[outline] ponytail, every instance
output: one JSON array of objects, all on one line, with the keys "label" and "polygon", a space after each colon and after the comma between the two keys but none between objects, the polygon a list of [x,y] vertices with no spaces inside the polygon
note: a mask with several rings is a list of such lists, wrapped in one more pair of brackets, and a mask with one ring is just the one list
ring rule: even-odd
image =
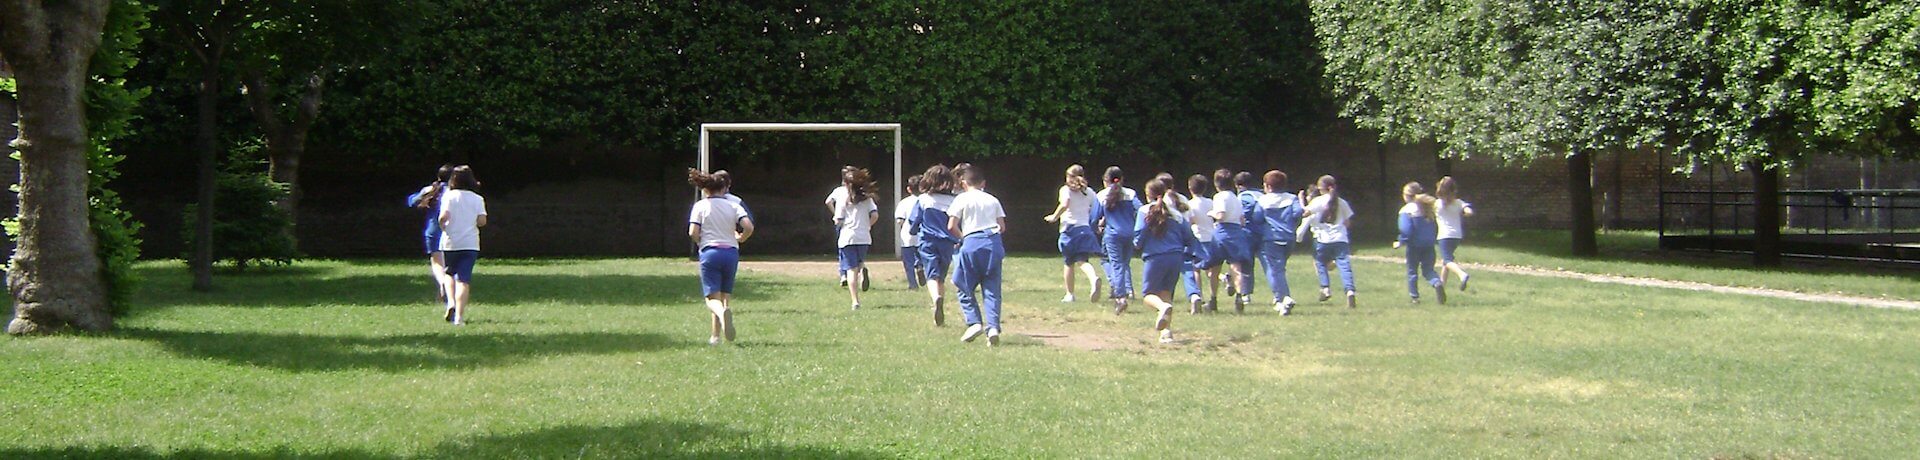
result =
[{"label": "ponytail", "polygon": [[1341,208],[1336,179],[1330,175],[1322,175],[1318,181],[1318,186],[1322,191],[1323,195],[1328,198],[1328,206],[1326,211],[1321,217],[1323,223],[1334,223]]},{"label": "ponytail", "polygon": [[1117,209],[1124,198],[1122,191],[1123,174],[1121,168],[1117,166],[1111,166],[1105,171],[1106,189],[1106,196],[1103,203],[1105,208],[1109,210]]},{"label": "ponytail", "polygon": [[877,195],[877,187],[868,169],[862,168],[851,168],[842,173],[842,179],[847,188],[850,197],[848,204],[857,204],[868,200]]},{"label": "ponytail", "polygon": [[1151,203],[1147,207],[1145,218],[1148,231],[1155,237],[1164,235],[1169,217],[1165,198],[1169,188],[1168,182],[1156,179],[1148,182],[1146,186],[1147,197]]}]

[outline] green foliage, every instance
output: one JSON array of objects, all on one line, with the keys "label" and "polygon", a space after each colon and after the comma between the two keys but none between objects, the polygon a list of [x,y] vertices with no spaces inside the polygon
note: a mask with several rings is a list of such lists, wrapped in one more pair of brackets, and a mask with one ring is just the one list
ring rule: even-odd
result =
[{"label": "green foliage", "polygon": [[1327,60],[1326,75],[1345,116],[1393,141],[1440,141],[1449,157],[1488,155],[1519,161],[1574,152],[1663,147],[1698,162],[1789,164],[1803,155],[1833,153],[1914,155],[1920,77],[1912,64],[1920,61],[1920,25],[1912,2],[1659,0],[1570,2],[1550,0],[1466,1],[1387,1],[1315,0],[1314,18]]},{"label": "green foliage", "polygon": [[[218,180],[215,201],[216,205],[213,233],[214,262],[231,261],[242,271],[252,265],[288,266],[300,257],[292,232],[294,219],[275,203],[289,193],[285,184],[272,181],[265,172],[256,167],[240,167],[221,173]],[[183,213],[183,222],[194,222],[198,212],[198,205],[187,205]],[[182,233],[188,247],[193,247],[196,237],[191,225],[183,225]]]},{"label": "green foliage", "polygon": [[962,156],[999,155],[1176,154],[1186,150],[1251,151],[1264,147],[1325,112],[1304,4],[1301,0],[1258,0],[1176,3],[1135,0],[1111,2],[1027,1],[939,2],[860,0],[845,2],[619,2],[600,0],[436,0],[419,4],[420,31],[398,42],[392,51],[334,85],[321,131],[356,151],[420,153],[419,145],[433,145],[428,154],[585,145],[638,147],[660,151],[685,150],[695,142],[697,123],[725,121],[898,121],[909,125],[905,139],[911,149]]}]

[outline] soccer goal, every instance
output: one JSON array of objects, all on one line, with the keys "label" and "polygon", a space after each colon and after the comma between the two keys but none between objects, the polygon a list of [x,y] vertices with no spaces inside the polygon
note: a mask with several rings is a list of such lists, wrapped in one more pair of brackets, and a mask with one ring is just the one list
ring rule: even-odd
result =
[{"label": "soccer goal", "polygon": [[[892,203],[897,203],[903,198],[902,171],[902,143],[901,124],[897,123],[702,123],[700,127],[698,153],[698,167],[701,171],[710,172],[710,133],[719,131],[736,132],[793,132],[816,131],[844,131],[891,132],[893,139],[893,179],[892,183],[893,199]],[[897,258],[901,248],[894,244]]]}]

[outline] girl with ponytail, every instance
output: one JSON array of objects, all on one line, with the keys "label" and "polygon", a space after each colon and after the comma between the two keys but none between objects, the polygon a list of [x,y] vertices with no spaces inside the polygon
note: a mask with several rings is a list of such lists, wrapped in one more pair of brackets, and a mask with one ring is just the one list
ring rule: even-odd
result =
[{"label": "girl with ponytail", "polygon": [[1175,204],[1166,199],[1171,189],[1169,181],[1156,179],[1146,184],[1148,205],[1143,206],[1135,224],[1137,230],[1131,244],[1140,251],[1143,261],[1143,300],[1158,311],[1155,327],[1161,343],[1173,343],[1170,325],[1172,305],[1169,301],[1182,273],[1189,269],[1187,259],[1195,240]]},{"label": "girl with ponytail", "polygon": [[[1095,227],[1101,231],[1101,246],[1111,291],[1109,295],[1117,314],[1127,309],[1127,299],[1132,293],[1132,272],[1130,262],[1133,252],[1133,242],[1139,210],[1142,205],[1134,191],[1122,185],[1124,178],[1121,168],[1111,165],[1105,172],[1105,189],[1097,194],[1102,197],[1101,206],[1094,207],[1093,218]],[[1098,297],[1097,287],[1093,297]]]},{"label": "girl with ponytail", "polygon": [[1349,233],[1350,219],[1354,216],[1350,204],[1340,196],[1336,179],[1330,175],[1322,175],[1314,187],[1319,194],[1310,201],[1302,218],[1302,227],[1296,231],[1303,239],[1309,227],[1315,240],[1315,267],[1319,278],[1321,302],[1331,298],[1328,263],[1335,263],[1343,280],[1348,307],[1357,307],[1354,281],[1349,257],[1351,252]]},{"label": "girl with ponytail", "polygon": [[1089,188],[1083,165],[1074,164],[1065,170],[1065,184],[1059,190],[1058,205],[1053,213],[1043,218],[1046,222],[1059,224],[1058,248],[1065,264],[1063,271],[1065,295],[1061,302],[1075,302],[1075,267],[1086,274],[1090,288],[1089,299],[1097,297],[1098,272],[1088,260],[1101,251],[1091,225],[1097,194]]}]

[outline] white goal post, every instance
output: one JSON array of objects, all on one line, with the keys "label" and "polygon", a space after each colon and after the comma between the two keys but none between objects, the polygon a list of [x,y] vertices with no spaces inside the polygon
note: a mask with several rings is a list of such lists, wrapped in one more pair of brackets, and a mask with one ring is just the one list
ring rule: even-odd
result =
[{"label": "white goal post", "polygon": [[[795,132],[818,131],[857,131],[880,132],[891,131],[893,139],[893,177],[892,186],[894,203],[898,203],[903,197],[902,172],[902,143],[901,124],[897,123],[702,123],[700,127],[698,153],[698,168],[704,172],[711,172],[710,164],[710,133],[718,131],[741,132]],[[894,244],[897,258],[901,249]],[[881,220],[891,222],[891,218]]]}]

